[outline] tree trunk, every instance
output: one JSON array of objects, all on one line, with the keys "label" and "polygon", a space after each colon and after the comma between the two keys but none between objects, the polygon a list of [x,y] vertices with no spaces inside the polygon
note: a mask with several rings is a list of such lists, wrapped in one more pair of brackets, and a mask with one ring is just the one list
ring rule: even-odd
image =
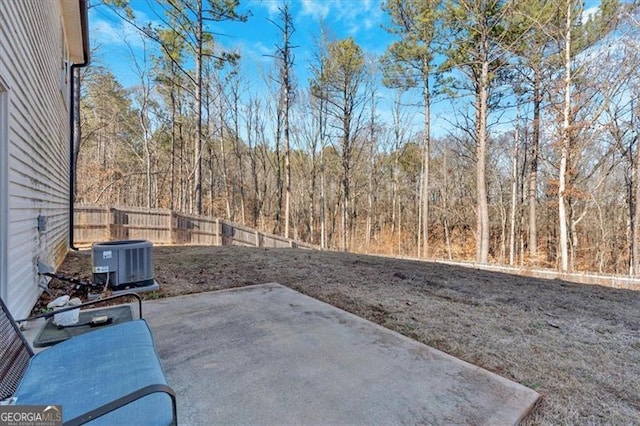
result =
[{"label": "tree trunk", "polygon": [[402,211],[400,205],[398,208],[398,216],[397,237],[397,253],[398,255],[402,255],[401,244],[401,238],[402,218]]},{"label": "tree trunk", "polygon": [[[234,219],[232,210],[231,205],[231,195],[229,189],[229,181],[227,164],[226,157],[226,153],[224,137],[224,124],[221,117],[220,134],[220,138],[219,142],[220,148],[220,160],[222,164],[221,170],[222,174],[222,181],[224,190],[226,218],[230,220]],[[221,110],[220,112],[221,116],[222,114]]]},{"label": "tree trunk", "polygon": [[[284,72],[283,80],[284,86],[284,133],[285,153],[284,157],[285,175],[285,202],[284,217],[285,215],[284,234],[285,238],[290,238],[291,193],[291,171],[290,148],[290,130],[289,126],[290,104],[290,95],[289,56],[289,48],[288,31],[285,36]],[[288,27],[285,22],[285,28],[289,28]]]},{"label": "tree trunk", "polygon": [[308,195],[308,227],[309,241],[313,243],[317,241],[317,236],[315,224],[316,224],[315,209],[315,205],[317,185],[317,175],[318,171],[317,166],[317,141],[315,138],[311,150],[311,172]]},{"label": "tree trunk", "polygon": [[445,242],[447,251],[448,259],[452,261],[452,254],[451,241],[448,216],[449,215],[448,198],[449,192],[448,183],[448,172],[447,151],[446,147],[443,151],[442,168],[442,173],[443,185],[441,191],[443,223]]},{"label": "tree trunk", "polygon": [[500,247],[498,259],[501,264],[505,262],[507,246],[507,210],[505,206],[504,197],[504,189],[501,181],[499,184],[500,189],[499,192],[499,199],[500,225]]},{"label": "tree trunk", "polygon": [[349,251],[351,223],[350,216],[350,201],[351,197],[350,184],[351,148],[351,117],[347,114],[348,107],[345,94],[344,114],[342,120],[343,127],[342,154],[342,193],[343,191],[341,226],[342,224],[342,251]]},{"label": "tree trunk", "polygon": [[[422,248],[422,257],[426,258],[429,257],[429,202],[430,180],[430,91],[428,77],[428,73],[423,72],[423,90],[424,112],[424,126],[422,164],[422,185],[420,199],[421,197],[421,222],[423,247]],[[428,63],[424,66],[428,69]]]},{"label": "tree trunk", "polygon": [[258,163],[257,158],[259,149],[258,146],[259,139],[258,120],[258,116],[259,114],[257,102],[250,101],[247,113],[247,135],[246,139],[247,141],[250,159],[250,168],[254,199],[252,206],[252,226],[257,229],[260,212],[259,208],[260,192],[258,173]]},{"label": "tree trunk", "polygon": [[324,152],[324,145],[321,150],[320,159],[320,210],[319,214],[320,230],[320,244],[321,248],[328,248],[327,244],[326,225],[326,208],[325,185],[325,175]]},{"label": "tree trunk", "polygon": [[142,90],[141,95],[142,96],[139,114],[140,125],[142,129],[145,170],[146,190],[146,208],[150,209],[152,202],[152,185],[151,154],[149,144],[150,144],[151,136],[147,121],[147,105],[149,92],[143,76],[141,79]]},{"label": "tree trunk", "polygon": [[202,147],[202,94],[203,70],[202,66],[203,56],[203,9],[202,0],[197,0],[197,17],[196,40],[196,55],[195,60],[196,76],[195,100],[197,109],[196,126],[196,140],[194,154],[194,185],[195,213],[199,215],[202,214],[202,169],[201,165]]},{"label": "tree trunk", "polygon": [[273,230],[273,233],[278,234],[281,232],[281,227],[283,196],[283,187],[281,153],[282,122],[281,99],[278,97],[276,108],[276,132],[274,158],[274,168],[276,175],[276,196],[277,198],[276,203],[275,222]]},{"label": "tree trunk", "polygon": [[367,204],[366,231],[365,229],[365,244],[368,252],[370,250],[371,246],[372,229],[373,219],[373,170],[371,170],[369,177],[368,185]]},{"label": "tree trunk", "polygon": [[393,162],[391,170],[391,231],[392,234],[395,233],[396,227],[396,220],[397,216],[396,212],[397,202],[397,189],[398,185],[397,180],[397,173],[398,153],[394,147]]},{"label": "tree trunk", "polygon": [[372,96],[371,104],[372,104],[369,130],[370,156],[370,167],[368,180],[367,197],[366,225],[365,236],[365,242],[366,250],[369,251],[371,243],[371,239],[373,218],[373,192],[374,188],[373,183],[373,178],[375,163],[375,156],[376,144],[374,143],[375,133],[375,96]]},{"label": "tree trunk", "polygon": [[234,103],[233,107],[234,133],[234,147],[237,164],[236,163],[238,178],[238,183],[240,199],[240,220],[243,225],[246,224],[245,203],[246,196],[245,189],[245,185],[243,169],[243,160],[242,145],[240,140],[239,111],[239,99],[238,88],[236,87],[234,91],[233,98]]},{"label": "tree trunk", "polygon": [[175,210],[175,161],[176,139],[176,102],[174,90],[173,86],[170,90],[171,112],[171,147],[170,170],[170,177],[169,206],[170,210]]},{"label": "tree trunk", "polygon": [[326,223],[326,208],[325,185],[325,169],[324,154],[326,141],[325,138],[326,133],[325,129],[326,125],[326,110],[325,112],[326,102],[322,95],[319,99],[319,113],[320,151],[320,187],[319,212],[320,234],[320,244],[321,248],[328,248],[327,244]]},{"label": "tree trunk", "polygon": [[[635,161],[632,160],[632,174],[633,178],[632,182],[633,200],[634,205],[630,213],[632,217],[631,222],[631,233],[632,237],[631,248],[631,275],[636,276],[640,275],[640,226],[639,222],[640,218],[640,141],[638,138],[638,132],[636,131],[634,142],[629,148],[631,157],[633,158],[632,149],[634,144],[636,149],[635,156]],[[632,104],[631,111],[632,116],[631,123],[638,119],[637,113],[634,109]]]},{"label": "tree trunk", "polygon": [[537,199],[537,179],[538,157],[540,134],[540,106],[542,101],[540,91],[540,71],[534,68],[533,103],[532,144],[531,151],[528,194],[529,204],[529,240],[528,244],[529,254],[532,263],[535,264],[537,255],[537,219],[536,215]]},{"label": "tree trunk", "polygon": [[570,242],[569,249],[569,270],[575,270],[576,257],[578,248],[578,242],[577,225],[581,218],[576,218],[576,213],[574,207],[571,203],[571,200],[569,200],[569,237]]},{"label": "tree trunk", "polygon": [[208,214],[213,217],[215,216],[214,207],[214,192],[215,194],[214,187],[215,186],[214,179],[214,160],[213,149],[209,144],[208,153],[209,185],[209,210]]},{"label": "tree trunk", "polygon": [[487,127],[488,92],[489,84],[489,65],[486,60],[482,62],[478,99],[479,103],[478,108],[478,118],[479,122],[477,126],[478,131],[477,140],[477,199],[477,234],[478,238],[477,259],[478,263],[483,264],[488,263],[489,241],[489,226],[488,205],[486,183]]},{"label": "tree trunk", "polygon": [[180,143],[180,160],[178,173],[179,179],[179,187],[180,191],[179,198],[179,202],[178,206],[181,211],[185,212],[187,211],[186,206],[186,190],[188,183],[184,178],[184,173],[185,143],[183,131],[183,127],[180,122],[178,125],[178,131]]},{"label": "tree trunk", "polygon": [[517,190],[518,162],[519,140],[519,116],[517,113],[516,120],[514,150],[512,165],[512,180],[511,193],[510,219],[509,242],[509,265],[513,266],[515,261],[515,248],[516,244],[515,237],[516,213]]},{"label": "tree trunk", "polygon": [[341,248],[344,252],[349,250],[348,244],[349,239],[348,232],[348,199],[350,195],[349,192],[349,180],[347,171],[348,167],[343,163],[342,190],[341,222],[342,234],[342,241]]},{"label": "tree trunk", "polygon": [[148,133],[148,130],[145,125],[144,147],[145,157],[145,163],[146,185],[146,207],[151,209],[152,205],[152,173],[151,154],[149,145],[151,137]]},{"label": "tree trunk", "polygon": [[565,68],[564,87],[564,101],[561,152],[559,176],[558,199],[558,206],[560,237],[560,267],[562,272],[568,272],[569,268],[568,243],[567,217],[565,200],[566,186],[566,178],[570,137],[571,92],[571,35],[572,13],[572,0],[567,0],[567,11],[565,32],[564,61]]}]

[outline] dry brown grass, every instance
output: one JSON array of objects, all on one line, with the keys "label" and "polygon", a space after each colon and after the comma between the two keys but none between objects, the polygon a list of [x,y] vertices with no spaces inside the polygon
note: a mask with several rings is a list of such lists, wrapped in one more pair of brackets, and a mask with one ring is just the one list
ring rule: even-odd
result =
[{"label": "dry brown grass", "polygon": [[[525,424],[640,424],[640,292],[523,277],[446,265],[352,254],[291,249],[262,249],[235,247],[155,247],[155,273],[163,296],[169,296],[270,282],[277,282],[332,304],[534,389],[544,398],[526,420]],[[90,279],[91,266],[89,253],[70,253],[60,271]]]}]

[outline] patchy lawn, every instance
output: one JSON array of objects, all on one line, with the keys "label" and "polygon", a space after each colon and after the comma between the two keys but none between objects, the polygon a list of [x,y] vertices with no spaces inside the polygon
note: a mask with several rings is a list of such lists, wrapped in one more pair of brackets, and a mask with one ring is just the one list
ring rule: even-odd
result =
[{"label": "patchy lawn", "polygon": [[[523,277],[440,264],[334,252],[324,252],[295,249],[265,249],[238,247],[154,247],[154,269],[163,297],[271,282],[277,282],[411,337],[424,343],[534,389],[544,397],[526,420],[525,424],[640,424],[640,292]],[[69,254],[59,272],[90,280],[91,261],[89,251]]]}]

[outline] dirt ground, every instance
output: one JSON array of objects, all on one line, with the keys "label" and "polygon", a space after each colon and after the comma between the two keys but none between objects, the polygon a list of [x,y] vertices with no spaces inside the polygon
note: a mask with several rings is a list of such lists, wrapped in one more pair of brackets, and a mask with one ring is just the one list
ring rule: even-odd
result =
[{"label": "dirt ground", "polygon": [[[296,249],[265,249],[238,247],[154,247],[154,271],[161,288],[160,292],[146,297],[163,297],[271,282],[277,282],[399,332],[424,343],[534,389],[544,397],[526,420],[524,424],[640,424],[640,292],[516,276],[440,264],[334,252],[325,252]],[[91,268],[90,251],[70,253],[59,272],[89,280]]]}]

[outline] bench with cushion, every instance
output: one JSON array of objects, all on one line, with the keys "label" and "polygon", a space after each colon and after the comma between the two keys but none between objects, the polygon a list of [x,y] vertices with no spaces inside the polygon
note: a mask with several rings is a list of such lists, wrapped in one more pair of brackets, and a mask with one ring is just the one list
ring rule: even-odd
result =
[{"label": "bench with cushion", "polygon": [[0,300],[2,311],[0,315],[0,399],[16,405],[62,405],[64,425],[72,425],[88,423],[92,425],[173,425],[177,423],[175,394],[168,385],[157,353],[151,332],[144,318],[92,331],[69,339],[35,355],[16,324],[4,303]]}]

